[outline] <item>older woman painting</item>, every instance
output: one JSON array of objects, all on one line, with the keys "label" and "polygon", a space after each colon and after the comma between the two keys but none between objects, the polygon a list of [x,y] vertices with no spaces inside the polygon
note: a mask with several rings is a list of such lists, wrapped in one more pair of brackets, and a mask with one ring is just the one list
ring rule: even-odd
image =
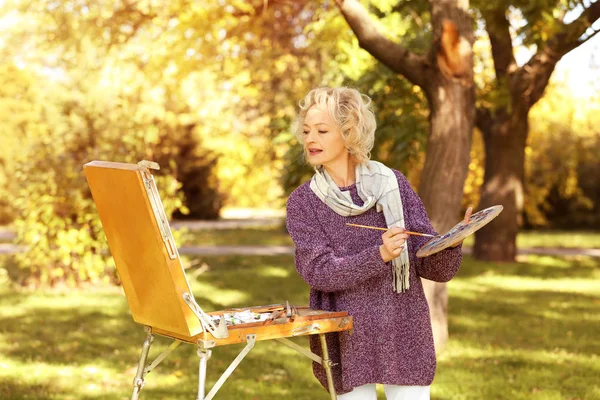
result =
[{"label": "older woman painting", "polygon": [[[310,287],[310,304],[312,308],[334,311],[344,310],[354,317],[354,334],[345,332],[327,335],[327,343],[334,363],[333,372],[335,387],[340,400],[361,399],[376,400],[375,384],[382,384],[388,400],[425,400],[430,398],[430,386],[435,375],[436,361],[429,312],[420,278],[441,282],[449,281],[458,271],[462,258],[461,245],[418,260],[415,253],[429,239],[403,233],[409,231],[435,234],[422,203],[403,174],[369,158],[373,146],[376,124],[369,98],[350,88],[319,88],[310,91],[300,105],[296,133],[309,163],[316,169],[312,179],[298,187],[290,196],[287,203],[287,227],[295,245],[295,261],[298,272]],[[389,228],[383,235],[378,231],[348,227],[347,223]],[[313,370],[322,385],[327,388],[324,369],[314,362]],[[311,339],[311,350],[320,355],[319,342]]]}]

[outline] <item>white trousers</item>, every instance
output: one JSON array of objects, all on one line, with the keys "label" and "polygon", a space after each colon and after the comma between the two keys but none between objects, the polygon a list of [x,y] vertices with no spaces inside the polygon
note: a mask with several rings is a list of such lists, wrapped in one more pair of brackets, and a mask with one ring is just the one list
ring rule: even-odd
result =
[{"label": "white trousers", "polygon": [[[407,386],[383,385],[385,394],[387,400],[430,400],[430,386]],[[354,388],[350,393],[338,395],[338,400],[377,400],[376,388],[376,384],[368,384]]]}]

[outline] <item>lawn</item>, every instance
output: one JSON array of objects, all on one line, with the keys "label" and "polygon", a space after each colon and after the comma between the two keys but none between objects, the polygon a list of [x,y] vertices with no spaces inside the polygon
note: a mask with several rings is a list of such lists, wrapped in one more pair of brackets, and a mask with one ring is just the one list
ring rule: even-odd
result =
[{"label": "lawn", "polygon": [[[520,231],[517,237],[517,248],[530,248],[534,247],[549,248],[600,248],[600,231],[550,231],[539,230],[535,231]],[[472,235],[465,240],[465,245],[471,246],[474,242],[474,236]]]},{"label": "lawn", "polygon": [[291,238],[283,226],[275,226],[271,227],[246,229],[223,229],[201,230],[190,230],[187,234],[188,239],[184,244],[190,246],[222,246],[241,245],[256,246],[260,245],[265,246],[275,245],[288,246],[294,245]]},{"label": "lawn", "polygon": [[[283,224],[262,227],[238,229],[209,229],[189,230],[186,234],[187,240],[182,244],[188,246],[222,246],[241,245],[256,246],[261,245],[265,246],[269,245],[292,246],[293,243]],[[600,248],[600,231],[540,231],[521,231],[517,238],[517,247],[576,248]],[[0,243],[8,243],[12,242],[8,228],[0,227]],[[470,235],[465,241],[465,246],[473,246],[474,236]]]},{"label": "lawn", "polygon": [[[440,358],[436,378],[432,387],[432,399],[578,399],[587,400],[600,398],[600,259],[573,257],[527,256],[512,264],[482,263],[467,257],[457,276],[450,284],[450,339],[447,350]],[[27,291],[10,288],[0,274],[4,287],[0,292],[0,399],[128,399],[144,332],[131,320],[125,300],[119,288],[89,288],[85,290],[50,291],[46,290]],[[306,304],[308,287],[298,276],[290,256],[271,257],[215,257],[199,259],[210,267],[201,275],[187,273],[197,300],[207,311],[228,307],[277,303],[286,300],[298,304]],[[312,376],[308,359],[277,343],[259,342],[217,395],[217,399],[328,399],[327,395]],[[142,391],[143,399],[194,399],[197,382],[197,357],[191,345],[181,345],[169,358],[147,377],[147,384]],[[209,387],[242,347],[238,345],[215,349],[209,363]],[[153,346],[151,357],[168,346],[169,340],[158,337]],[[299,344],[307,345],[306,339],[298,339]],[[0,260],[0,265],[7,265],[6,257]]]},{"label": "lawn", "polygon": [[[294,244],[282,225],[281,227],[277,227],[235,230],[231,229],[207,230],[197,230],[189,232],[189,239],[185,245],[209,246],[220,245],[283,245],[290,246]],[[518,247],[526,248],[533,247],[560,248],[600,248],[600,231],[594,231],[524,231],[519,233],[517,240]],[[465,240],[465,246],[472,246],[474,241],[473,234]]]}]

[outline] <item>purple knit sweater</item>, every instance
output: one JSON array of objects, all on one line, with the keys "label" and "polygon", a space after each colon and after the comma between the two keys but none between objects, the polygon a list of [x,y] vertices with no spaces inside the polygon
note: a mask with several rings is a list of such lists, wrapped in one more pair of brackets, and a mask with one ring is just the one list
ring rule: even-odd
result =
[{"label": "purple knit sweater", "polygon": [[[334,311],[347,311],[354,319],[354,332],[331,333],[326,335],[331,359],[336,365],[332,368],[337,394],[349,392],[355,387],[371,383],[402,385],[430,385],[434,377],[436,362],[429,311],[420,278],[441,282],[449,281],[457,272],[462,260],[461,245],[421,259],[416,257],[416,251],[430,239],[411,235],[408,240],[410,263],[410,289],[405,293],[394,293],[392,287],[392,262],[383,262],[379,250],[382,232],[346,226],[346,222],[386,228],[384,216],[373,208],[358,216],[344,217],[335,213],[314,194],[306,181],[290,195],[287,204],[287,228],[295,244],[295,261],[298,272],[310,287],[310,308]],[[406,230],[435,234],[421,200],[401,173],[393,170],[397,177],[404,211]],[[313,363],[314,374],[327,389],[324,370],[319,364]],[[355,205],[363,205],[354,184],[340,189],[349,190]],[[317,335],[311,337],[311,351],[322,355]]]}]

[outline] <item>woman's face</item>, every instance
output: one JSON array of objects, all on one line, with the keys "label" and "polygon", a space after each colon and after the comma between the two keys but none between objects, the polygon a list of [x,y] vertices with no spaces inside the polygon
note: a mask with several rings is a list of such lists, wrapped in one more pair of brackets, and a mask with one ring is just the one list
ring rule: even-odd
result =
[{"label": "woman's face", "polygon": [[340,129],[330,116],[328,110],[318,105],[313,105],[307,112],[303,126],[304,146],[310,165],[321,165],[328,166],[343,160],[348,161],[348,151],[345,146]]}]

